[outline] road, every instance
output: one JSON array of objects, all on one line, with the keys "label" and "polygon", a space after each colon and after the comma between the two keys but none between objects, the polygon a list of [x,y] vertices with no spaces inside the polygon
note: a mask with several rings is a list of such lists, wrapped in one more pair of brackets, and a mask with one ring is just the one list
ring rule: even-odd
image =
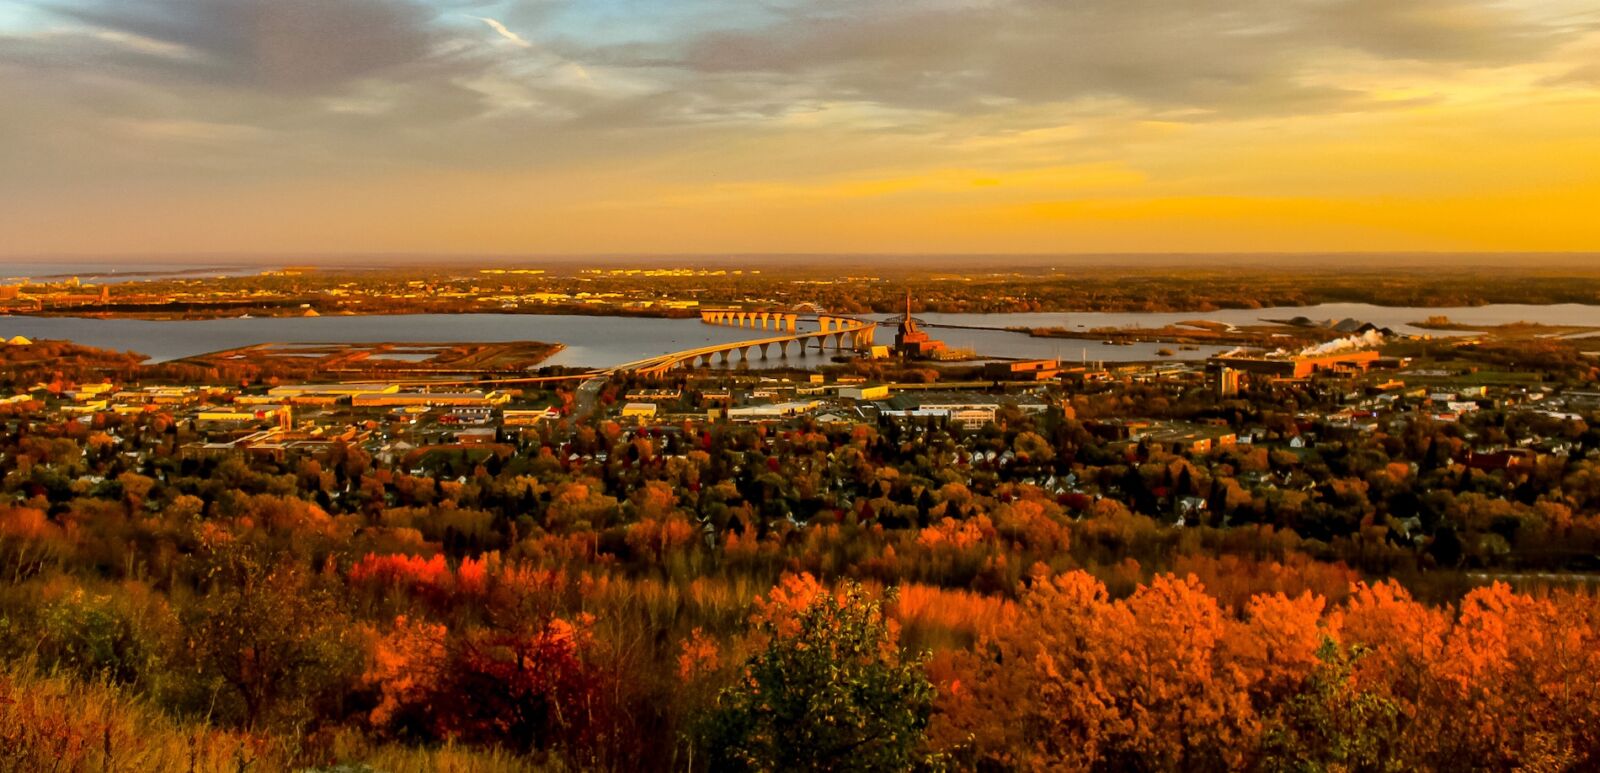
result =
[{"label": "road", "polygon": [[586,418],[595,408],[601,392],[607,382],[607,377],[599,376],[584,381],[575,391],[575,397],[573,411],[567,416],[567,424],[569,429]]}]

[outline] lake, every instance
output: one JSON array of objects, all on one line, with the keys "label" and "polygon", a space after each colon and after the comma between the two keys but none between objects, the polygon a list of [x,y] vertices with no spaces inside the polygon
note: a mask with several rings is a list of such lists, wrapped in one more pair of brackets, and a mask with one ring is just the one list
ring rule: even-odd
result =
[{"label": "lake", "polygon": [[[697,319],[658,319],[611,316],[488,314],[435,314],[183,320],[152,320],[57,317],[0,316],[0,339],[18,335],[40,339],[66,339],[90,346],[140,352],[157,362],[266,342],[329,343],[421,342],[431,343],[530,341],[560,342],[567,347],[544,364],[580,367],[604,367],[678,350],[769,335],[758,330],[704,324]],[[1412,328],[1406,323],[1441,314],[1464,324],[1489,325],[1520,321],[1600,327],[1600,305],[1499,305],[1470,308],[1408,308],[1328,303],[1320,306],[1202,312],[1108,313],[918,314],[929,325],[956,325],[989,329],[934,327],[929,331],[953,347],[974,349],[981,356],[1121,362],[1164,359],[1202,359],[1222,349],[1178,350],[1169,358],[1158,356],[1159,342],[1116,347],[1093,340],[1034,338],[1002,330],[1006,327],[1157,327],[1198,318],[1239,325],[1303,316],[1316,320],[1352,318],[1411,333],[1451,334]],[[892,342],[894,316],[884,316],[878,343]],[[790,364],[817,364],[827,359],[813,355],[804,359],[790,357]]]},{"label": "lake", "polygon": [[1104,327],[1141,327],[1156,328],[1192,320],[1207,320],[1236,325],[1259,324],[1268,320],[1285,320],[1301,316],[1317,321],[1355,319],[1409,334],[1443,336],[1464,334],[1460,332],[1419,329],[1409,324],[1435,316],[1445,316],[1458,323],[1485,327],[1524,321],[1554,325],[1600,326],[1600,305],[1561,304],[1554,305],[1501,304],[1476,307],[1387,307],[1355,303],[1339,303],[1313,306],[1254,309],[1230,309],[1201,312],[1066,312],[963,314],[926,313],[917,316],[931,324],[969,325],[999,328],[1014,327],[1059,327],[1071,330]]}]

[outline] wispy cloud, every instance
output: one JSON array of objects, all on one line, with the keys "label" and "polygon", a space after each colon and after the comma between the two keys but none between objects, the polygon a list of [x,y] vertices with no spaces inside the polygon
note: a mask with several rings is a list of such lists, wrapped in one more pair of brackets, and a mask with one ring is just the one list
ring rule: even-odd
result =
[{"label": "wispy cloud", "polygon": [[[651,251],[663,235],[685,249],[805,248],[910,249],[1166,248],[1193,236],[1191,246],[1588,247],[1599,244],[1600,144],[1592,116],[1600,100],[1600,20],[1593,0],[871,0],[147,0],[0,0],[0,249],[124,249],[166,224],[176,246],[466,248],[455,235],[481,224],[485,248]],[[397,191],[428,190],[450,178],[462,207],[389,228],[413,201]],[[319,232],[313,193],[358,189],[368,211]],[[545,222],[519,217],[530,205],[502,195],[501,182],[550,199]],[[88,208],[128,213],[120,228],[78,228]],[[1084,170],[1122,169],[1133,181],[1086,187]],[[297,236],[260,212],[295,212],[305,227]],[[205,228],[186,213],[204,203],[216,215]]]},{"label": "wispy cloud", "polygon": [[500,36],[517,46],[523,48],[531,48],[532,44],[515,32],[506,27],[502,22],[496,19],[488,17],[473,17],[483,22],[496,32]]}]

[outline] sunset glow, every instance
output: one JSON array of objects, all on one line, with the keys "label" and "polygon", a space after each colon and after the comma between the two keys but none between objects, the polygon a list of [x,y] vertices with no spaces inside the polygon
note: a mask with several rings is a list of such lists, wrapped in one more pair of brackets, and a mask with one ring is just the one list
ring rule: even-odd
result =
[{"label": "sunset glow", "polygon": [[916,2],[563,2],[240,0],[23,0],[0,11],[0,255],[396,252],[454,254],[765,252],[1580,251],[1600,244],[1600,10],[1578,1],[1204,0],[1191,3],[1016,0],[920,0]]}]

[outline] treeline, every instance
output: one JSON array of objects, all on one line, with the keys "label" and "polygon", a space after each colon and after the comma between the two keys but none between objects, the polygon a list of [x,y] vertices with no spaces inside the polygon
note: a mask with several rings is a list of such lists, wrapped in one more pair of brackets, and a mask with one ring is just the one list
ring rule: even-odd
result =
[{"label": "treeline", "polygon": [[63,385],[77,383],[97,383],[108,378],[130,379],[139,377],[144,354],[92,348],[67,341],[50,340],[21,345],[0,345],[0,397],[6,397],[39,383],[55,385],[58,391]]},{"label": "treeline", "polygon": [[[302,303],[325,313],[461,313],[473,311],[590,314],[638,313],[653,316],[694,316],[694,310],[641,308],[643,301],[694,300],[705,306],[752,306],[794,308],[809,303],[834,312],[890,314],[904,310],[906,292],[915,294],[915,311],[994,313],[1043,311],[1060,312],[1156,312],[1303,306],[1327,303],[1369,303],[1383,306],[1466,307],[1505,303],[1534,304],[1593,304],[1600,295],[1600,275],[1584,269],[1546,270],[1509,274],[1502,268],[1454,267],[1448,271],[1347,266],[1339,269],[1236,266],[1223,270],[1119,267],[1113,264],[1065,269],[1030,268],[1008,271],[998,267],[984,272],[930,271],[901,264],[840,272],[832,267],[810,270],[771,268],[710,275],[656,276],[547,274],[537,275],[481,275],[456,269],[407,268],[388,271],[322,271],[296,276],[251,276],[208,279],[202,286],[188,280],[158,280],[132,287],[114,287],[108,304],[89,303],[77,309],[115,314],[214,316],[246,310],[263,314],[299,313]],[[506,298],[537,293],[570,297],[523,304],[513,309],[501,308]],[[579,294],[608,301],[598,305],[577,300]]]},{"label": "treeline", "polygon": [[[1330,770],[1589,769],[1600,762],[1592,727],[1600,718],[1600,598],[1585,592],[1515,593],[1503,584],[1472,590],[1456,605],[1418,603],[1396,582],[1349,582],[1336,602],[1311,591],[1258,592],[1228,604],[1194,576],[1159,575],[1116,593],[1087,572],[1034,566],[1011,594],[985,594],[909,582],[892,585],[819,582],[809,572],[765,580],[698,546],[650,535],[671,570],[641,574],[571,548],[566,559],[505,559],[493,553],[459,561],[415,555],[326,552],[311,528],[208,521],[197,528],[195,550],[162,580],[100,580],[83,571],[26,573],[8,579],[0,609],[8,667],[0,681],[0,766],[24,770],[63,760],[74,769],[126,768],[140,761],[214,771],[264,761],[272,768],[367,763],[426,770],[452,754],[456,765],[538,769],[811,770]],[[0,517],[8,549],[27,543],[38,519],[12,510]]]}]

